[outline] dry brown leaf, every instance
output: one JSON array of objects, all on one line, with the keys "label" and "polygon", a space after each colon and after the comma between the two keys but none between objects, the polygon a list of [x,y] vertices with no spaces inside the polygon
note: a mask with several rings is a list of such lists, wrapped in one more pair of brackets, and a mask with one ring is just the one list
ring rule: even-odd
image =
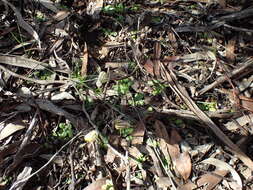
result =
[{"label": "dry brown leaf", "polygon": [[87,75],[88,61],[88,51],[86,43],[85,42],[83,53],[82,63],[81,72],[81,76],[85,77]]},{"label": "dry brown leaf", "polygon": [[130,135],[133,137],[131,143],[133,145],[142,144],[143,142],[145,131],[145,126],[143,122],[141,121],[139,121],[136,125],[136,126],[132,134]]},{"label": "dry brown leaf", "polygon": [[184,152],[180,154],[179,155],[176,159],[176,160],[173,161],[179,174],[183,177],[184,180],[186,180],[190,177],[192,166],[191,160],[189,154],[190,153]]},{"label": "dry brown leaf", "polygon": [[171,136],[168,136],[166,128],[163,123],[157,120],[155,123],[155,125],[156,135],[163,140],[160,140],[161,149],[163,150],[164,154],[168,154],[166,152],[167,148],[169,152],[169,156],[171,157],[172,161],[175,166],[177,171],[185,180],[188,179],[191,173],[191,170],[192,166],[190,157],[188,153],[186,152],[181,153],[180,151],[179,144],[180,143],[182,139],[181,137],[175,129],[172,129],[170,135]]},{"label": "dry brown leaf", "polygon": [[227,163],[223,161],[213,158],[209,158],[207,159],[202,161],[201,163],[209,164],[212,165],[216,166],[216,167],[221,169],[228,170],[231,174],[235,181],[237,182],[238,186],[238,190],[241,189],[242,189],[242,181],[239,175],[232,166],[231,166]]},{"label": "dry brown leaf", "polygon": [[19,123],[10,123],[6,124],[2,130],[1,129],[0,136],[0,141],[20,130],[24,129],[25,127],[24,123],[23,123],[17,122]]},{"label": "dry brown leaf", "polygon": [[[220,183],[223,178],[222,177],[223,177],[229,172],[226,170],[215,170],[214,172],[202,175],[197,181],[198,186],[200,187],[204,185],[208,185],[206,186],[206,190],[210,190],[214,188],[215,188],[215,186],[219,183]],[[217,176],[218,174],[219,176]],[[221,177],[219,177],[220,175]]]},{"label": "dry brown leaf", "polygon": [[175,50],[179,49],[178,48],[178,44],[174,33],[172,32],[168,32],[168,34],[167,34],[171,45],[174,49]]},{"label": "dry brown leaf", "polygon": [[160,78],[160,63],[161,49],[161,45],[158,41],[157,43],[156,41],[154,49],[153,64],[154,72],[155,76],[159,76]]},{"label": "dry brown leaf", "polygon": [[147,59],[143,66],[147,72],[153,76],[154,76],[154,72],[153,63],[150,59]]},{"label": "dry brown leaf", "polygon": [[234,50],[235,52],[235,47],[236,41],[234,37],[233,39],[229,40],[227,45],[226,46],[226,57],[229,61],[234,62],[235,60],[235,55]]}]

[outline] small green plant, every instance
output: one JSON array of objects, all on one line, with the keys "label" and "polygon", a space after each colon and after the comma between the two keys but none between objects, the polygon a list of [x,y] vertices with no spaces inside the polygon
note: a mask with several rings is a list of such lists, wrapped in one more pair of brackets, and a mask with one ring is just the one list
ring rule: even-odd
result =
[{"label": "small green plant", "polygon": [[37,71],[32,74],[37,78],[41,80],[46,80],[50,79],[50,78],[52,75],[54,73],[48,70],[43,70],[41,71]]},{"label": "small green plant", "polygon": [[156,140],[151,138],[148,138],[146,144],[147,142],[147,145],[154,148],[158,147],[160,143]]},{"label": "small green plant", "polygon": [[113,89],[120,95],[124,95],[128,93],[129,91],[130,93],[130,88],[133,84],[133,81],[131,79],[127,78],[128,79],[124,79],[117,81],[117,84],[113,86]]},{"label": "small green plant", "polygon": [[153,81],[148,81],[148,84],[152,87],[153,91],[152,90],[152,95],[158,95],[162,93],[166,88],[167,86],[163,84],[158,80],[151,80]]},{"label": "small green plant", "polygon": [[45,15],[46,14],[44,14],[40,11],[36,11],[35,16],[36,20],[40,22],[42,22],[46,20]]},{"label": "small green plant", "polygon": [[130,127],[126,128],[119,129],[120,135],[125,138],[128,137],[133,133],[134,129]]},{"label": "small green plant", "polygon": [[12,179],[12,177],[10,176],[5,176],[1,178],[0,181],[1,186],[3,186],[3,187],[11,183]]},{"label": "small green plant", "polygon": [[197,102],[197,104],[201,110],[206,111],[216,111],[217,109],[217,102],[199,102],[201,101]]},{"label": "small green plant", "polygon": [[147,160],[147,156],[142,154],[138,157],[137,156],[137,160],[139,163],[143,163]]},{"label": "small green plant", "polygon": [[119,13],[117,14],[121,13],[120,14],[124,13],[126,9],[124,5],[121,3],[113,5],[107,5],[103,7],[102,12],[106,14],[114,14]]},{"label": "small green plant", "polygon": [[135,4],[133,5],[128,9],[131,11],[135,12],[140,10],[141,5],[139,4]]},{"label": "small green plant", "polygon": [[110,37],[110,36],[115,37],[119,34],[118,33],[106,28],[102,28],[102,33],[103,31],[104,35]]},{"label": "small green plant", "polygon": [[72,138],[73,136],[73,132],[72,125],[67,123],[59,123],[58,127],[53,130],[53,134],[52,134],[53,136],[62,140],[66,140]]},{"label": "small green plant", "polygon": [[133,97],[133,100],[130,100],[128,101],[130,105],[135,106],[141,106],[145,105],[144,94],[140,93],[135,93]]}]

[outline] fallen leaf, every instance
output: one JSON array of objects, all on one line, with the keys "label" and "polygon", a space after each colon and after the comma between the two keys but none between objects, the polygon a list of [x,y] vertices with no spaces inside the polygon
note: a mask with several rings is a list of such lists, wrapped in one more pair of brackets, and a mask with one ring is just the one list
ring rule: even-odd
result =
[{"label": "fallen leaf", "polygon": [[[214,172],[202,175],[197,181],[198,187],[202,187],[200,186],[206,185],[206,190],[210,190],[214,188],[217,184],[221,182],[223,178],[221,177],[223,177],[229,172],[226,170],[215,170]],[[220,176],[217,176],[218,175]]]},{"label": "fallen leaf", "polygon": [[20,174],[18,175],[16,180],[12,185],[9,190],[22,190],[24,186],[28,180],[29,178],[28,179],[24,179],[27,178],[29,175],[30,177],[30,175],[32,171],[32,167],[30,167],[26,166]]},{"label": "fallen leaf", "polygon": [[87,7],[86,12],[88,15],[92,16],[93,19],[97,19],[99,18],[99,14],[101,11],[103,7],[103,0],[92,0],[94,1],[90,1]]},{"label": "fallen leaf", "polygon": [[25,127],[24,123],[20,123],[20,122],[18,123],[9,123],[4,126],[3,125],[3,130],[1,130],[0,135],[0,141],[20,130],[24,129]]},{"label": "fallen leaf", "polygon": [[145,129],[145,124],[141,121],[139,121],[136,125],[132,134],[131,133],[132,139],[131,144],[133,145],[142,144],[144,139]]},{"label": "fallen leaf", "polygon": [[88,60],[88,52],[87,45],[85,42],[83,53],[82,63],[81,72],[81,76],[85,77],[87,74]]},{"label": "fallen leaf", "polygon": [[150,59],[147,59],[143,66],[147,72],[153,76],[154,76],[154,72],[153,63]]},{"label": "fallen leaf", "polygon": [[217,159],[213,158],[209,158],[207,159],[202,161],[201,163],[203,163],[213,165],[221,169],[224,169],[230,171],[231,174],[233,178],[237,183],[240,189],[242,189],[242,182],[240,177],[233,167],[231,166],[227,163]]},{"label": "fallen leaf", "polygon": [[[166,157],[167,151],[166,151],[168,148],[169,155],[171,158],[172,162],[175,167],[177,172],[182,176],[184,180],[188,179],[191,173],[191,170],[192,166],[190,156],[188,152],[184,152],[182,153],[181,154],[179,145],[182,140],[181,136],[178,133],[175,129],[171,129],[170,137],[167,133],[166,127],[164,125],[161,121],[156,120],[155,124],[156,134],[159,138],[163,139],[160,142],[161,148]],[[164,144],[163,140],[165,141],[165,143]]]},{"label": "fallen leaf", "polygon": [[75,100],[75,99],[70,93],[63,91],[65,92],[57,92],[56,94],[52,95],[51,100],[55,101],[66,100]]}]

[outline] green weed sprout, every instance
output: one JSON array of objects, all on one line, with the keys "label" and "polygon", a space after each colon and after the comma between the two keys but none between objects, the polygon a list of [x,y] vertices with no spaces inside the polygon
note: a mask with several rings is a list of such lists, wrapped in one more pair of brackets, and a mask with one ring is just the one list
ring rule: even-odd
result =
[{"label": "green weed sprout", "polygon": [[133,81],[128,78],[126,79],[124,79],[117,81],[117,84],[113,86],[113,88],[119,95],[123,95],[127,94],[130,90],[130,88],[133,84]]},{"label": "green weed sprout", "polygon": [[70,124],[64,123],[60,123],[58,127],[59,128],[55,128],[57,129],[53,131],[53,136],[60,139],[65,140],[69,139],[73,137],[73,132],[72,125]]}]

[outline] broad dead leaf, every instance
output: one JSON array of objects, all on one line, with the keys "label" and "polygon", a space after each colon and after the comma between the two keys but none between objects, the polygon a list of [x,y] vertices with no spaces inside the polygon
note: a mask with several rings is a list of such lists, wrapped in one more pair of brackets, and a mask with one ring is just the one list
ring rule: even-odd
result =
[{"label": "broad dead leaf", "polygon": [[132,134],[130,135],[133,137],[131,143],[133,145],[142,144],[144,139],[145,129],[145,124],[141,121],[139,121],[136,125],[134,130]]},{"label": "broad dead leaf", "polygon": [[203,163],[213,165],[217,167],[218,168],[230,171],[231,174],[234,180],[237,182],[238,186],[239,189],[237,190],[242,189],[242,181],[239,175],[232,166],[231,166],[227,163],[217,159],[213,158],[209,158],[207,159],[202,161],[201,163]]},{"label": "broad dead leaf", "polygon": [[[215,170],[214,172],[202,175],[197,181],[198,188],[199,187],[200,187],[204,185],[208,185],[206,186],[206,190],[210,190],[214,188],[217,184],[221,182],[223,178],[221,177],[223,177],[229,172],[226,170]],[[217,175],[214,175],[215,174]]]},{"label": "broad dead leaf", "polygon": [[166,127],[165,127],[163,123],[157,120],[155,123],[156,135],[163,140],[160,141],[161,148],[163,151],[165,155],[167,151],[166,152],[167,148],[169,152],[169,156],[171,157],[172,161],[175,166],[178,173],[182,176],[184,180],[188,179],[191,173],[191,170],[192,166],[190,157],[188,152],[184,152],[182,153],[180,152],[179,143],[180,143],[182,139],[181,137],[176,130],[172,129],[170,135],[170,137],[167,133]]},{"label": "broad dead leaf", "polygon": [[0,136],[0,141],[20,130],[24,129],[25,127],[24,123],[19,122],[17,123],[9,123],[4,126],[2,127],[4,127],[2,131],[1,129]]},{"label": "broad dead leaf", "polygon": [[153,62],[149,59],[148,58],[144,64],[144,67],[147,72],[153,76],[154,76],[154,73]]}]

